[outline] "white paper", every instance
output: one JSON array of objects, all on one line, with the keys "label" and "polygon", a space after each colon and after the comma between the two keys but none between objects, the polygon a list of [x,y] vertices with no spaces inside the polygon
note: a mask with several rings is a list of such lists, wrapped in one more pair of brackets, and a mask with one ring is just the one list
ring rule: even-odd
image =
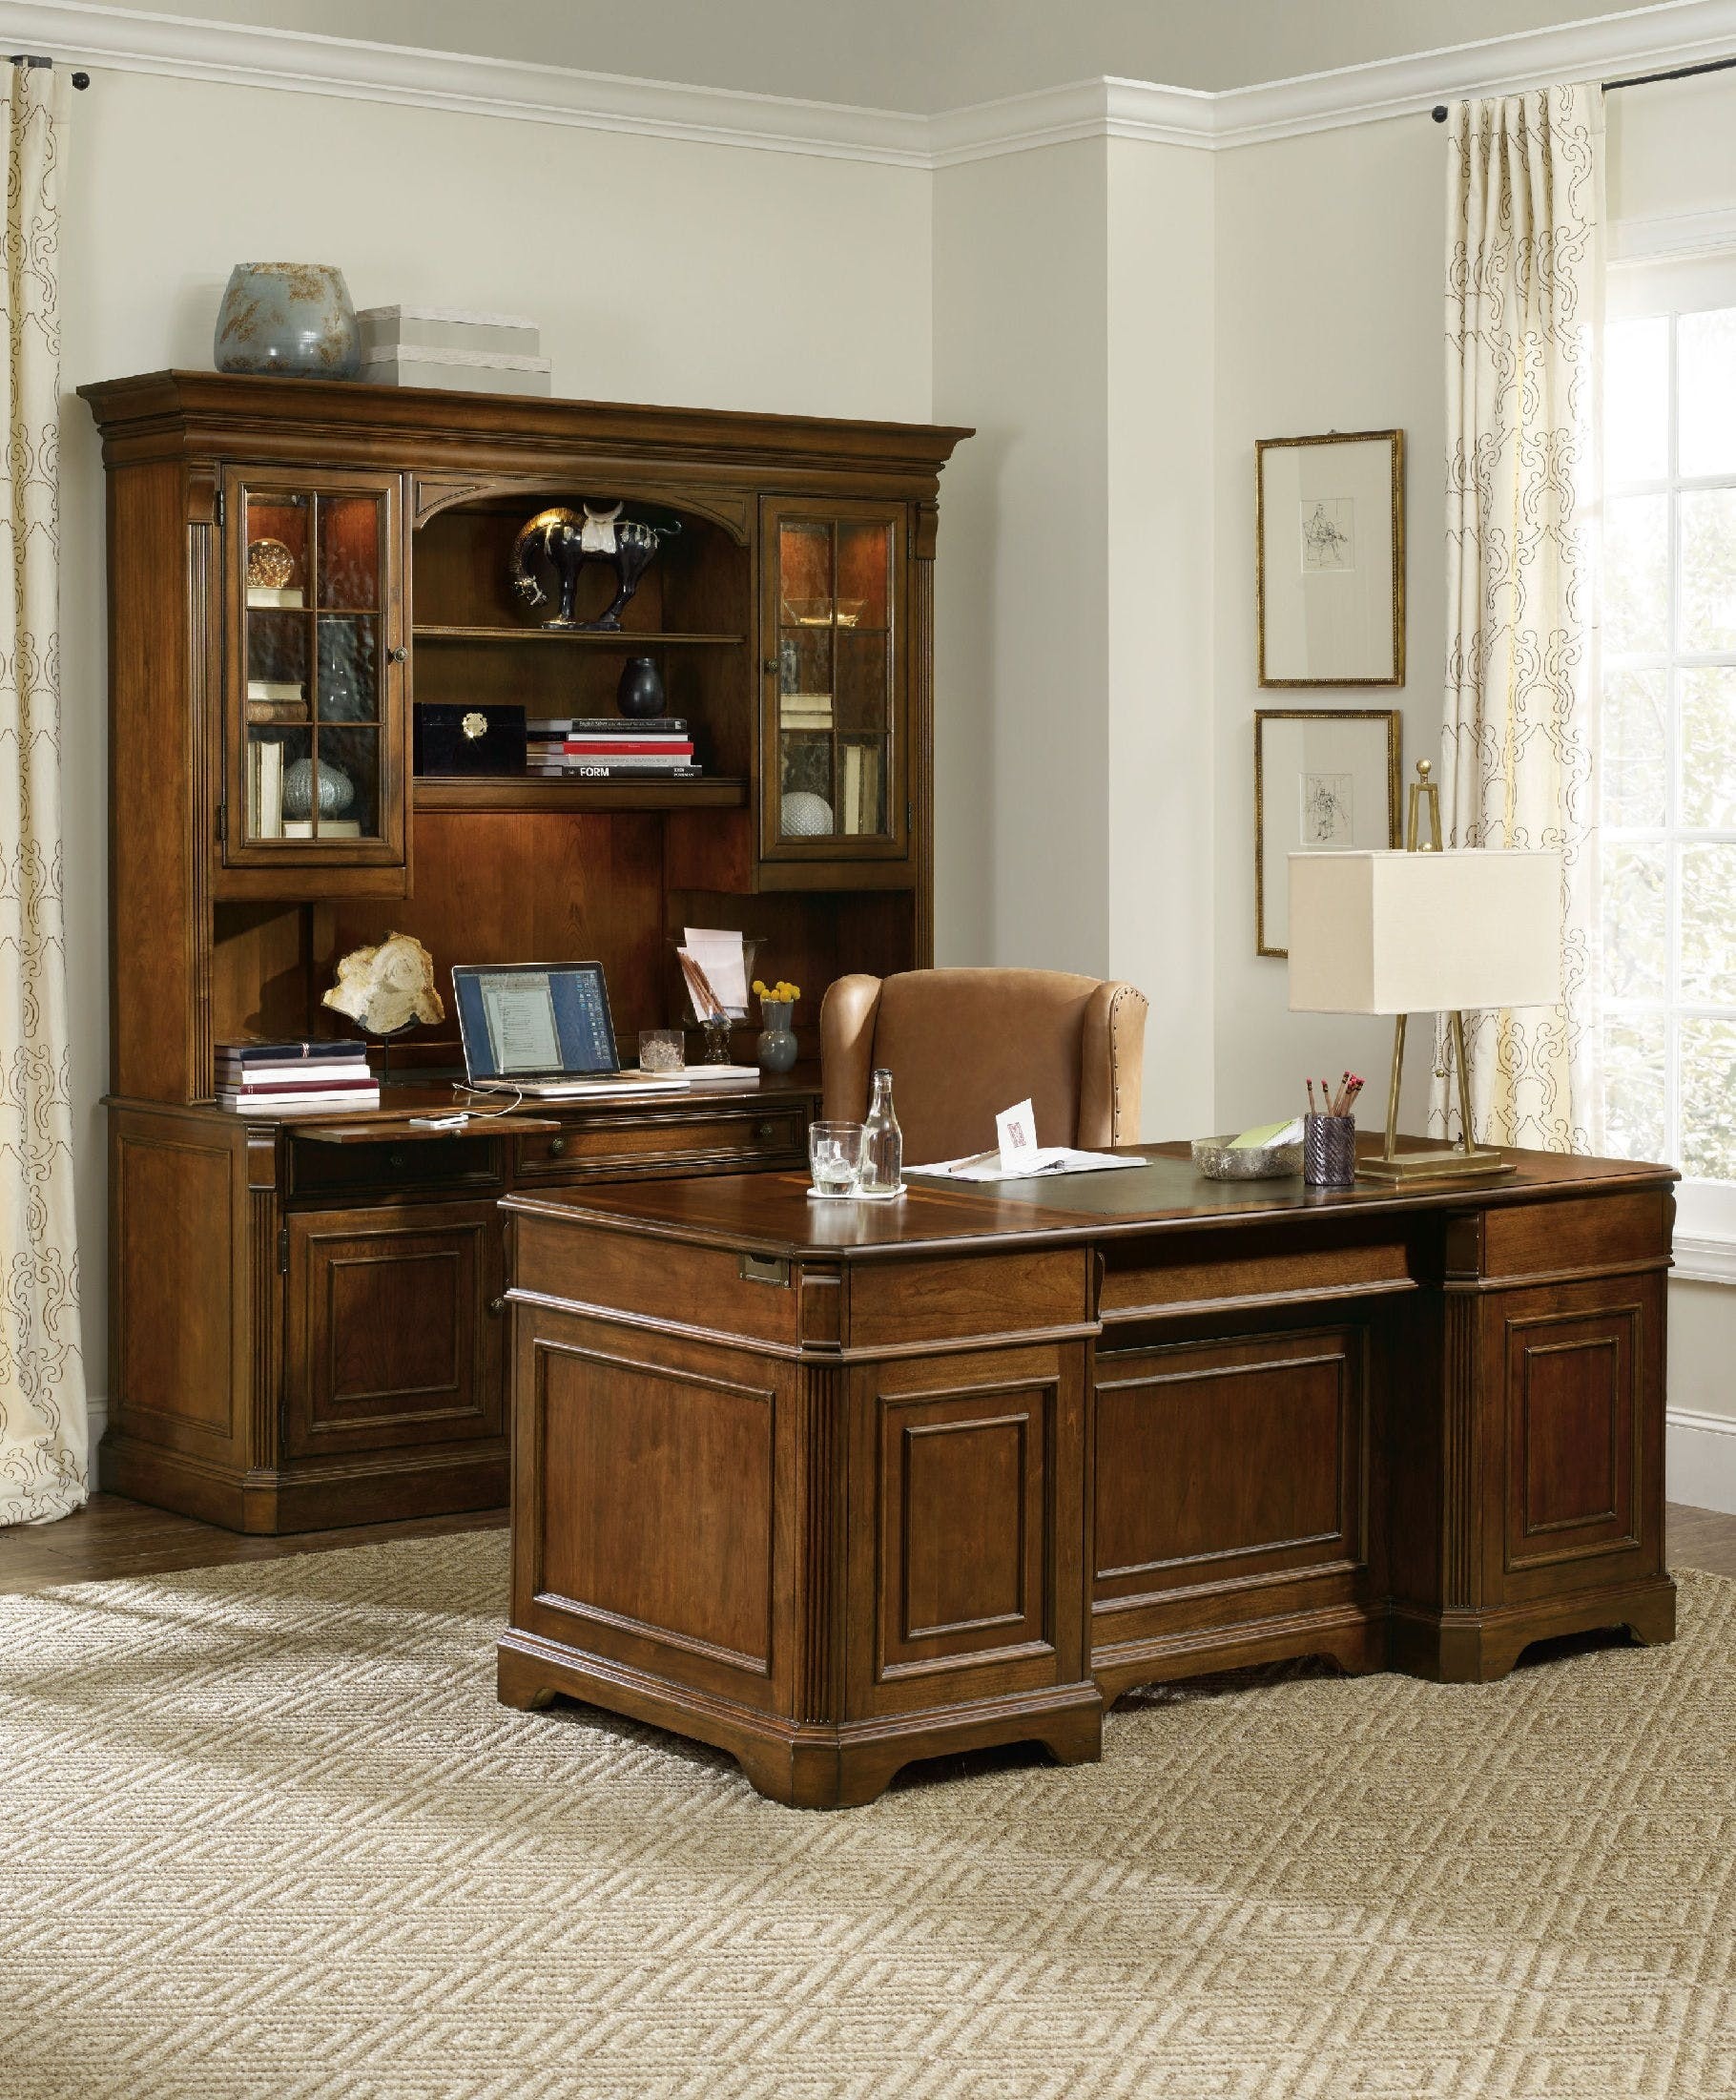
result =
[{"label": "white paper", "polygon": [[1028,1096],[1024,1101],[996,1115],[996,1125],[1001,1167],[1005,1174],[1014,1175],[1023,1172],[1036,1151],[1034,1107]]},{"label": "white paper", "polygon": [[690,927],[684,927],[684,940],[688,952],[703,970],[727,1013],[733,1018],[745,1018],[749,1008],[743,938],[740,932]]},{"label": "white paper", "polygon": [[1066,1148],[1037,1148],[1023,1155],[1023,1163],[1010,1170],[1002,1165],[999,1153],[990,1152],[925,1165],[905,1165],[904,1174],[966,1182],[988,1182],[1147,1166],[1150,1162],[1146,1156],[1079,1151]]}]

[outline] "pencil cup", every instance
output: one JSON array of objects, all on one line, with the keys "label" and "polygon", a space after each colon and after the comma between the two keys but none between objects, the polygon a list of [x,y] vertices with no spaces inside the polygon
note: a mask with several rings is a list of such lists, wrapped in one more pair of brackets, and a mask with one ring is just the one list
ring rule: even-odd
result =
[{"label": "pencil cup", "polygon": [[1306,1185],[1316,1187],[1349,1187],[1354,1180],[1355,1122],[1354,1116],[1311,1113],[1304,1116],[1303,1176]]}]

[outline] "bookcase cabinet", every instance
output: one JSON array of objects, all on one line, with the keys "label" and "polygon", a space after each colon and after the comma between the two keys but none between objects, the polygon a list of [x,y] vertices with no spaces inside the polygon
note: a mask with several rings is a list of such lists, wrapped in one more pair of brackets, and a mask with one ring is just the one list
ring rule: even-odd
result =
[{"label": "bookcase cabinet", "polygon": [[[962,430],[166,371],[82,387],[101,430],[108,489],[112,819],[111,1429],[102,1463],[110,1486],[262,1531],[489,1504],[506,1492],[496,1300],[508,1254],[491,1205],[518,1182],[799,1163],[814,1077],[613,1115],[568,1105],[528,1133],[402,1146],[392,1130],[444,1098],[460,1057],[448,987],[453,963],[600,959],[625,1056],[641,1029],[681,1018],[673,943],[686,923],[735,927],[763,941],[759,967],[803,986],[797,1034],[813,1058],[820,996],[837,974],[919,967],[932,961],[932,609],[939,479]],[[237,1037],[307,1038],[347,1031],[320,1003],[343,952],[396,931],[415,934],[433,954],[449,1018],[394,1050],[379,1146],[336,1147],[300,1124],[250,1124],[214,1106],[215,1045]],[[416,705],[516,703],[534,716],[608,716],[628,656],[652,655],[705,773],[692,781],[415,778]],[[612,632],[550,628],[508,588],[508,556],[521,525],[543,508],[589,504],[673,528]],[[581,572],[578,620],[595,618],[614,591],[603,566]],[[175,1259],[163,1258],[161,1208],[174,1211]]]}]

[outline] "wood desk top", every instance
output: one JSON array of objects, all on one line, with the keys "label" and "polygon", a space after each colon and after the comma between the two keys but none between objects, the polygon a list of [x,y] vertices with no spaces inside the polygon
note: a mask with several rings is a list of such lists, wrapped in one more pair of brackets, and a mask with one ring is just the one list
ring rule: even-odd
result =
[{"label": "wood desk top", "polygon": [[[1512,1150],[1518,1172],[1499,1180],[1400,1186],[1366,1180],[1347,1190],[1312,1190],[1295,1178],[1243,1182],[1214,1182],[1196,1172],[1185,1143],[1121,1147],[1147,1161],[1141,1167],[995,1185],[911,1179],[905,1196],[893,1204],[809,1199],[806,1174],[754,1174],[510,1195],[502,1207],[518,1213],[567,1217],[592,1227],[706,1246],[727,1246],[793,1258],[863,1259],[911,1254],[926,1248],[1006,1247],[1036,1240],[1051,1245],[1167,1231],[1209,1229],[1251,1220],[1455,1207],[1483,1207],[1671,1183],[1677,1171],[1665,1165]],[[1374,1151],[1380,1142],[1370,1133],[1362,1148]],[[1429,1140],[1406,1139],[1406,1149],[1422,1148]]]}]

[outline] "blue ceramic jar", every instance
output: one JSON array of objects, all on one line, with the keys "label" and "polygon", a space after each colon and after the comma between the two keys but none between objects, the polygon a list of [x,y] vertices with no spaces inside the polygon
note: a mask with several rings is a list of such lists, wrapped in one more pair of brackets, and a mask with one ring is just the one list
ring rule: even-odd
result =
[{"label": "blue ceramic jar", "polygon": [[300,263],[247,263],[233,268],[217,319],[214,359],[218,371],[353,381],[361,371],[361,339],[358,321],[342,273],[337,266]]}]

